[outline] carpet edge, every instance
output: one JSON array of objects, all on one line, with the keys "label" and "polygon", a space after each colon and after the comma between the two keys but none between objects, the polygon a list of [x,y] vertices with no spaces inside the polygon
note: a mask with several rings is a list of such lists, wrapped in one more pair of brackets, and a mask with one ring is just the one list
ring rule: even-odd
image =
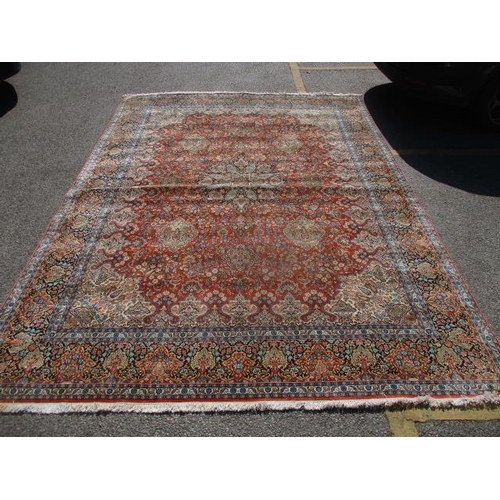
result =
[{"label": "carpet edge", "polygon": [[46,250],[46,246],[51,236],[52,231],[56,230],[70,205],[73,201],[73,197],[79,185],[85,178],[91,168],[91,164],[98,155],[100,148],[103,147],[108,137],[122,113],[124,106],[124,102],[118,102],[106,123],[105,127],[102,131],[97,140],[91,147],[88,153],[64,194],[54,213],[49,219],[25,263],[15,278],[13,284],[7,291],[4,297],[0,299],[0,344],[3,340],[2,335],[2,324],[7,320],[2,320],[2,315],[6,314],[9,307],[9,302],[15,302],[25,289],[30,267],[36,265],[43,256]]},{"label": "carpet edge", "polygon": [[188,402],[142,403],[106,402],[70,403],[66,402],[56,403],[10,403],[0,404],[0,414],[24,413],[45,414],[86,413],[202,413],[300,410],[306,411],[364,409],[383,410],[391,408],[400,410],[425,405],[429,408],[468,408],[476,406],[492,405],[500,405],[500,396],[485,394],[473,397],[455,398],[436,398],[427,396],[410,398],[398,398],[354,400],[290,401],[272,401],[268,400],[245,402]]}]

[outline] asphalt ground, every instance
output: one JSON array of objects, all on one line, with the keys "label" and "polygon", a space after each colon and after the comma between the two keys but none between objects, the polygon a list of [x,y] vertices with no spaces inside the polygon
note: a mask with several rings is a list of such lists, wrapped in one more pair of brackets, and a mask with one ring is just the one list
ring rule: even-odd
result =
[{"label": "asphalt ground", "polygon": [[[480,306],[496,331],[500,333],[500,253],[497,247],[500,240],[500,136],[478,129],[463,110],[408,100],[370,63],[182,63],[116,64],[58,63],[54,64],[23,64],[20,73],[0,84],[0,300],[4,300],[63,198],[124,94],[169,91],[208,91],[307,92],[363,93],[370,113],[393,149],[400,155],[409,183],[432,220]],[[0,415],[0,436],[127,436],[390,436],[391,431],[384,411],[353,411],[287,412],[152,415],[138,414]],[[500,436],[500,414],[494,412],[486,416],[470,411],[464,415],[468,420],[433,420],[415,425],[421,436]]]}]

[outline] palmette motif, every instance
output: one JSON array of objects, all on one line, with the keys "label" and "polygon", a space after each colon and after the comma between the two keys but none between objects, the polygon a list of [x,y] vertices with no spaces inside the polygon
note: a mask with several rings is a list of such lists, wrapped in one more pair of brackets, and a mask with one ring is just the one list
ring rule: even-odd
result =
[{"label": "palmette motif", "polygon": [[395,169],[374,136],[358,97],[212,94],[138,96],[128,99],[87,165],[2,312],[0,355],[0,394],[3,401],[109,400],[202,401],[222,399],[379,398],[423,395],[457,397],[499,393],[498,340],[485,323]]}]

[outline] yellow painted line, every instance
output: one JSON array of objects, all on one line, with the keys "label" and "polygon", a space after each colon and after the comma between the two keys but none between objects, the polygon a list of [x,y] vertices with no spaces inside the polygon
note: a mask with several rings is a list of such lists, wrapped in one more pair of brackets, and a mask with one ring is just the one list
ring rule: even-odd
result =
[{"label": "yellow painted line", "polygon": [[320,71],[326,71],[349,70],[377,70],[377,67],[372,65],[346,65],[342,66],[301,66],[297,67],[301,70]]},{"label": "yellow painted line", "polygon": [[432,409],[428,408],[422,409],[409,409],[401,411],[386,411],[386,416],[388,420],[390,428],[394,436],[401,437],[414,437],[418,436],[418,431],[415,422],[426,422],[431,420],[438,421],[459,421],[463,420],[476,421],[483,421],[496,420],[500,419],[500,407],[496,408],[484,408],[462,409],[453,408],[451,409]]},{"label": "yellow painted line", "polygon": [[290,62],[289,64],[291,72],[297,91],[297,92],[301,93],[305,93],[306,91],[304,83],[297,63],[295,62]]},{"label": "yellow painted line", "polygon": [[414,421],[410,419],[405,418],[404,412],[386,411],[386,417],[388,421],[390,429],[392,433],[395,437],[418,437],[418,431]]}]

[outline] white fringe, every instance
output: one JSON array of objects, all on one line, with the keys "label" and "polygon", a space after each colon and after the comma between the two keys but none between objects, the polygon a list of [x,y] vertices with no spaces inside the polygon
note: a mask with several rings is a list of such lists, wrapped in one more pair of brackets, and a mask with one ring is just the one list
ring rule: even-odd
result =
[{"label": "white fringe", "polygon": [[123,413],[171,413],[228,412],[302,410],[311,411],[334,409],[338,410],[347,409],[386,409],[392,407],[399,409],[406,409],[417,406],[425,406],[429,408],[461,408],[493,404],[500,405],[500,396],[488,394],[473,397],[453,398],[435,398],[428,396],[409,398],[366,399],[348,400],[284,401],[273,401],[269,400],[229,402],[225,401],[199,402],[140,403],[128,402],[82,402],[70,403],[66,402],[40,403],[0,403],[0,413],[36,413],[41,414],[118,412]]}]

